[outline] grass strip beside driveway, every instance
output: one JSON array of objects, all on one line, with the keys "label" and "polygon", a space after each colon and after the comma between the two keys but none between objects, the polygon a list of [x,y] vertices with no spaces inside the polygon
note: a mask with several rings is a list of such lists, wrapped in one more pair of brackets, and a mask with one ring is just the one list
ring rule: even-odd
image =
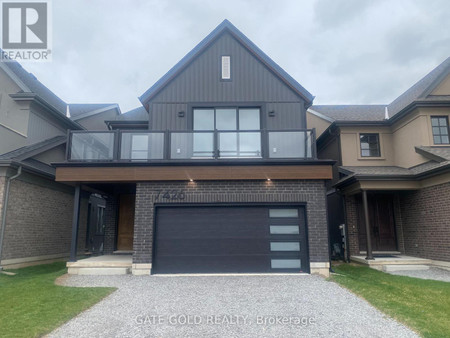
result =
[{"label": "grass strip beside driveway", "polygon": [[66,273],[65,262],[59,262],[51,264],[40,265],[14,270],[6,270],[17,274],[13,276],[0,273],[0,335],[6,337],[31,337],[40,336],[49,332],[58,327],[81,312],[87,309],[111,293],[116,288],[76,288],[59,286],[54,284],[56,278]]},{"label": "grass strip beside driveway", "polygon": [[[450,283],[430,280],[426,280],[402,276],[391,275],[367,267],[350,264],[343,264],[332,267],[337,274],[332,276],[331,279],[365,299],[374,306],[391,317],[405,324],[426,337],[450,337]],[[343,304],[343,311],[345,311],[345,304]]]}]

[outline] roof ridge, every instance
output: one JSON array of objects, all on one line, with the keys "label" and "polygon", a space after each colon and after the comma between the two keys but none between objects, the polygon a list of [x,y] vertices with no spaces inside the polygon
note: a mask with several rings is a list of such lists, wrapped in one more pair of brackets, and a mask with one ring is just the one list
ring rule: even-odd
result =
[{"label": "roof ridge", "polygon": [[424,95],[441,82],[439,82],[440,78],[446,76],[450,71],[450,57],[447,58],[421,78],[405,91],[391,102],[388,106],[390,112],[392,117],[402,110],[410,104],[419,99],[424,97]]}]

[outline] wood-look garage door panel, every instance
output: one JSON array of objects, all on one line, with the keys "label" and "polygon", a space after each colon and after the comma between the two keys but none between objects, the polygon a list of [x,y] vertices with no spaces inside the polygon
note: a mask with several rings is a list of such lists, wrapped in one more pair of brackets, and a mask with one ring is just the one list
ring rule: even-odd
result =
[{"label": "wood-look garage door panel", "polygon": [[[292,272],[309,271],[305,223],[303,207],[288,207],[284,209],[298,209],[298,217],[273,218],[269,216],[271,207],[261,206],[229,206],[225,207],[185,206],[175,207],[157,207],[154,240],[154,246],[153,273],[202,273],[221,272],[225,273],[242,272],[275,272],[288,271]],[[297,250],[284,251],[283,243]],[[278,226],[278,233],[271,230],[272,225]],[[296,229],[284,234],[279,232],[287,229]],[[281,247],[273,242],[282,243]]]}]

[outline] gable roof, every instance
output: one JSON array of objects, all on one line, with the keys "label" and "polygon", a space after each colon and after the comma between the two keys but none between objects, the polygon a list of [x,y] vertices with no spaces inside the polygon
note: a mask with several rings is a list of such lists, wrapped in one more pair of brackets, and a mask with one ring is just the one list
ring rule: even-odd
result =
[{"label": "gable roof", "polygon": [[386,105],[312,105],[310,110],[320,113],[334,121],[385,121],[385,109]]},{"label": "gable roof", "polygon": [[38,142],[34,144],[28,145],[0,155],[0,160],[22,160],[31,157],[55,147],[66,142],[67,137],[65,136],[58,136]]},{"label": "gable roof", "polygon": [[430,159],[438,162],[449,161],[450,161],[450,147],[448,146],[441,146],[437,147],[429,146],[416,146],[415,148],[416,152]]},{"label": "gable roof", "polygon": [[147,110],[142,106],[140,106],[117,116],[115,120],[106,120],[105,122],[109,130],[122,129],[148,129],[149,123],[149,116]]},{"label": "gable roof", "polygon": [[[440,98],[435,96],[427,99],[427,97],[432,90],[448,75],[450,74],[450,57],[449,57],[430,72],[424,77],[406,91],[401,95],[389,104],[388,109],[391,117],[395,115],[412,103],[417,100],[440,100]],[[447,96],[443,99],[449,99]]]},{"label": "gable roof", "polygon": [[17,166],[23,166],[32,171],[52,177],[54,177],[55,173],[55,168],[50,165],[37,160],[31,157],[39,154],[65,143],[66,143],[67,136],[57,136],[52,138],[30,145],[22,147],[10,152],[0,155],[0,166],[5,165],[10,165],[14,164]]},{"label": "gable roof", "polygon": [[[440,95],[430,95],[433,89],[437,87],[446,77],[450,75],[450,56],[424,77],[388,105],[312,105],[310,109],[331,119],[335,122],[363,122],[376,122],[391,123],[401,116],[400,112],[404,111],[408,111],[408,107],[417,102],[430,103],[442,103],[450,101],[450,96]],[[388,108],[389,119],[385,120],[385,108]]]},{"label": "gable roof", "polygon": [[118,114],[120,114],[120,109],[117,103],[101,103],[99,104],[69,104],[70,119],[74,120],[78,120],[107,111],[112,109],[116,109]]},{"label": "gable roof", "polygon": [[251,41],[229,21],[226,19],[220,24],[186,55],[173,67],[141,96],[139,98],[143,105],[145,106],[149,100],[159,92],[183,70],[224,32],[228,32],[235,38],[255,56],[281,79],[286,84],[295,92],[302,97],[309,103],[312,103],[314,97],[302,86]]},{"label": "gable roof", "polygon": [[59,121],[74,129],[85,129],[74,121],[66,117],[67,104],[43,84],[31,73],[25,70],[17,61],[13,60],[4,61],[0,60],[0,68],[17,84],[20,89],[21,90],[16,93],[9,94],[15,100],[32,100],[45,107],[48,112],[49,112]]},{"label": "gable roof", "polygon": [[13,60],[6,61],[0,61],[0,66],[8,75],[12,77],[14,81],[18,82],[19,87],[21,87],[21,92],[31,92],[36,94],[44,101],[55,109],[60,113],[64,115],[66,114],[66,110],[67,104],[43,84],[31,73],[25,70],[17,61]]},{"label": "gable roof", "polygon": [[117,120],[144,120],[148,121],[149,116],[147,110],[142,106],[135,108],[128,111],[122,114],[118,115]]}]

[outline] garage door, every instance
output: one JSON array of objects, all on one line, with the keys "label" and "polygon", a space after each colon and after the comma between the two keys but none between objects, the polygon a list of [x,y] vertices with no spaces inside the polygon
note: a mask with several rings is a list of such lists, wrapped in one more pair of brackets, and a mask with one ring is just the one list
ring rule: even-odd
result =
[{"label": "garage door", "polygon": [[156,219],[153,268],[153,273],[221,273],[244,272],[254,273],[261,272],[309,272],[308,250],[307,245],[304,207],[241,207],[237,206],[229,207],[157,207],[156,212]]}]

